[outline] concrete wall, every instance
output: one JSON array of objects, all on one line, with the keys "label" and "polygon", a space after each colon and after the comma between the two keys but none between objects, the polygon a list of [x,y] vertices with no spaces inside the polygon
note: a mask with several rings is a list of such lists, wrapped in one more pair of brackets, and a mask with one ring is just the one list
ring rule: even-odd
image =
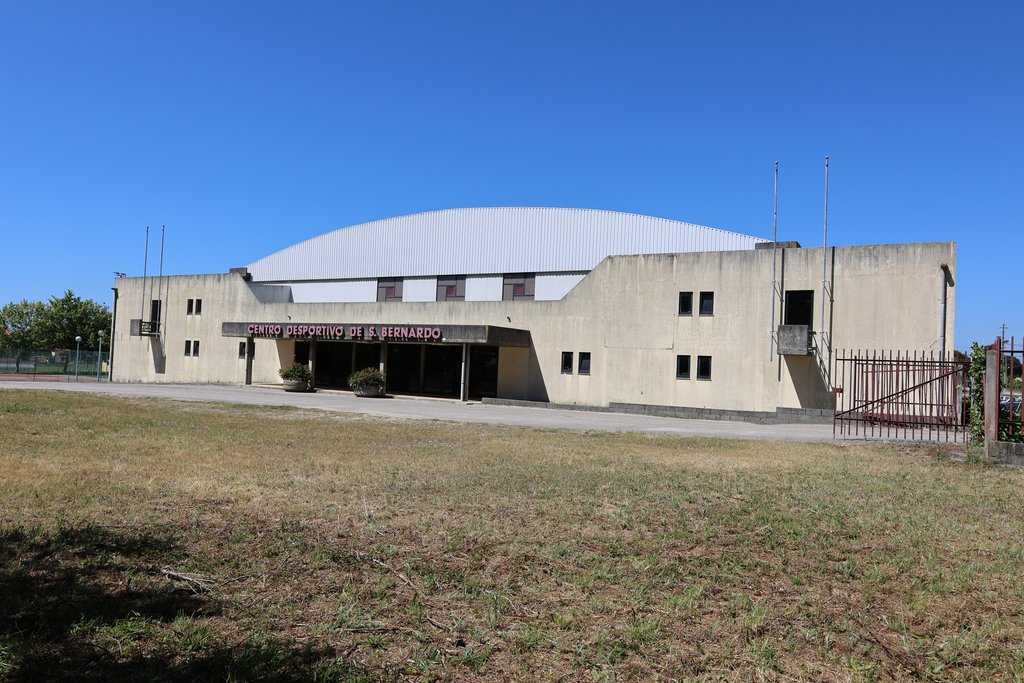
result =
[{"label": "concrete wall", "polygon": [[[502,350],[499,371],[499,396],[596,406],[620,403],[771,412],[777,407],[831,408],[832,357],[827,348],[822,356],[780,357],[771,350],[772,249],[613,257],[607,258],[558,301],[495,301],[372,303],[261,303],[253,286],[234,274],[166,278],[166,371],[159,373],[151,338],[128,337],[129,321],[141,311],[141,278],[120,278],[113,377],[117,381],[242,382],[245,361],[238,359],[238,338],[220,337],[220,321],[377,322],[381,324],[482,324],[529,329],[534,343],[529,351]],[[947,263],[955,281],[955,245],[950,242],[829,248],[825,254],[834,297],[820,320],[822,249],[780,249],[775,257],[780,290],[815,290],[813,326],[818,340],[822,329],[832,348],[939,350],[941,311],[940,266]],[[276,383],[282,360],[274,340],[257,339],[252,378],[258,383]],[[956,285],[947,288],[946,350],[952,352]],[[691,355],[691,379],[676,379],[676,355]],[[694,292],[694,315],[678,315],[680,291]],[[698,315],[701,291],[714,292],[714,315]],[[697,356],[712,357],[711,380],[697,380]],[[203,316],[185,316],[185,299],[204,298]],[[201,339],[200,358],[183,357],[184,339]],[[579,352],[591,353],[591,375],[578,374]],[[573,374],[561,374],[561,352],[573,352]],[[784,319],[781,303],[776,302],[776,326]]]}]

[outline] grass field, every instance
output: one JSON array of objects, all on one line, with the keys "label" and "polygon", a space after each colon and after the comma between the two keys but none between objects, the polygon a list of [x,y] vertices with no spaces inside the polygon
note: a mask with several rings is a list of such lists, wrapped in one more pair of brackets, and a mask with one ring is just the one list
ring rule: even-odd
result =
[{"label": "grass field", "polygon": [[29,391],[0,391],[0,680],[566,680],[979,680],[1024,678],[1024,472],[948,461],[941,451],[878,446],[756,443],[369,419],[291,410],[175,403]]}]

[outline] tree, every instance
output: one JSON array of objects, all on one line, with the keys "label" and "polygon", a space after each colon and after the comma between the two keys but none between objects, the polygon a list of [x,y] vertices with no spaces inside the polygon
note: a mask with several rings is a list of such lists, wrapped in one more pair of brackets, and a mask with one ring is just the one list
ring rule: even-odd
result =
[{"label": "tree", "polygon": [[45,306],[40,302],[31,302],[27,300],[23,300],[19,303],[10,302],[0,310],[0,331],[2,335],[0,339],[0,347],[12,349],[40,349],[37,326]]},{"label": "tree", "polygon": [[19,303],[10,302],[0,310],[0,348],[12,349],[15,354],[16,372],[20,372],[20,362],[29,355],[29,351],[41,348],[38,342],[38,322],[43,314],[44,306],[41,302],[31,302],[23,300]]},{"label": "tree", "polygon": [[98,331],[109,331],[111,320],[111,314],[105,307],[91,300],[84,300],[74,294],[70,289],[61,297],[52,297],[43,310],[37,325],[41,347],[52,350],[59,349],[76,349],[75,336],[82,336],[82,349],[98,349]]}]

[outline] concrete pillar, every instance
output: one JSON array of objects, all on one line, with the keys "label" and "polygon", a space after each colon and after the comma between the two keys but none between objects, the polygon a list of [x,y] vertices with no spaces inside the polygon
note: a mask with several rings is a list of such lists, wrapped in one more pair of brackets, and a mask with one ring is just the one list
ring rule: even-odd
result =
[{"label": "concrete pillar", "polygon": [[986,350],[986,367],[984,393],[984,430],[986,445],[991,441],[998,441],[998,429],[1000,386],[1000,350]]},{"label": "concrete pillar", "polygon": [[253,362],[255,346],[253,337],[248,337],[246,341],[245,376],[245,385],[252,385]]}]

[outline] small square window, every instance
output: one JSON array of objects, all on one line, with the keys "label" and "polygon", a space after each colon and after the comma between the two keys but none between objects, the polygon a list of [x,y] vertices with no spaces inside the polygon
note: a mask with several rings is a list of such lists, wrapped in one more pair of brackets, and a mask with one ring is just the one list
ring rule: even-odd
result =
[{"label": "small square window", "polygon": [[403,299],[403,280],[399,278],[397,279],[378,279],[378,285],[377,302],[401,302]]},{"label": "small square window", "polygon": [[437,301],[461,301],[465,300],[465,276],[452,276],[437,279]]},{"label": "small square window", "polygon": [[184,356],[192,356],[192,341],[186,339],[184,349]]},{"label": "small square window", "polygon": [[678,314],[681,316],[692,316],[693,312],[693,292],[679,292],[678,309]]},{"label": "small square window", "polygon": [[573,370],[573,352],[562,352],[561,361],[561,372],[564,374],[572,374]]},{"label": "small square window", "polygon": [[703,316],[709,316],[714,314],[714,292],[701,292],[699,306],[700,304],[699,314]]},{"label": "small square window", "polygon": [[246,359],[246,350],[247,342],[243,341],[239,342],[238,357],[240,359]]},{"label": "small square window", "polygon": [[201,354],[199,352],[200,344],[199,340],[195,340],[193,343],[193,347],[192,352],[193,357],[197,357]]},{"label": "small square window", "polygon": [[195,302],[195,315],[201,315],[202,313],[202,299],[196,299]]},{"label": "small square window", "polygon": [[697,380],[711,380],[712,360],[711,356],[697,356]]},{"label": "small square window", "polygon": [[187,308],[186,315],[193,315],[194,309],[194,300],[190,298],[190,299],[187,300]]},{"label": "small square window", "polygon": [[677,355],[677,368],[676,375],[677,379],[690,379],[691,373],[691,355]]},{"label": "small square window", "polygon": [[578,373],[582,375],[589,375],[591,366],[591,352],[580,352],[579,357]]},{"label": "small square window", "polygon": [[533,300],[535,295],[535,284],[536,278],[535,274],[529,273],[519,273],[517,274],[505,274],[503,278],[503,292],[502,297],[504,301],[523,300]]}]

